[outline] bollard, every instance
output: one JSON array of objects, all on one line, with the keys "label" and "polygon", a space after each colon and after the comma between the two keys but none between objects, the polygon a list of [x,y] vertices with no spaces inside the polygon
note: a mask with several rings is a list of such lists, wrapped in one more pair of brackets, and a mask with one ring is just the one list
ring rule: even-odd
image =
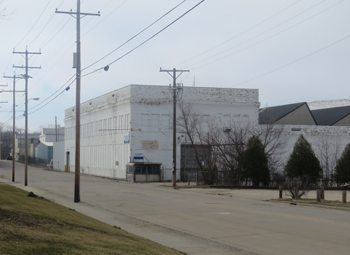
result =
[{"label": "bollard", "polygon": [[283,191],[282,186],[279,186],[279,199],[282,199],[283,197]]},{"label": "bollard", "polygon": [[318,189],[316,191],[316,198],[317,202],[321,202],[321,191],[322,190]]},{"label": "bollard", "polygon": [[347,202],[347,191],[343,190],[345,191],[342,191],[342,202],[346,204]]},{"label": "bollard", "polygon": [[322,186],[320,190],[320,199],[323,200],[325,199],[325,193],[324,186]]}]

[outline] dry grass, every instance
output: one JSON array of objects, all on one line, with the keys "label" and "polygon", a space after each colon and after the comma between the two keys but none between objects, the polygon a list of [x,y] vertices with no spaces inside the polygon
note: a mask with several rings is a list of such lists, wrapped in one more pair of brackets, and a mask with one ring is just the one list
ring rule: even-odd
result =
[{"label": "dry grass", "polygon": [[124,231],[100,222],[78,213],[74,211],[41,198],[29,197],[25,192],[11,186],[0,184],[0,255],[52,255],[65,254],[73,255],[116,254],[134,255],[144,254],[175,255],[181,253],[145,239],[130,234]]}]

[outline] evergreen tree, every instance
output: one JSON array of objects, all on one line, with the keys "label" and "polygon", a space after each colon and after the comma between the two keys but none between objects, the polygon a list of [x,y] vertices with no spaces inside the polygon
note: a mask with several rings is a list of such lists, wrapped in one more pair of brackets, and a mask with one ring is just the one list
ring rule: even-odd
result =
[{"label": "evergreen tree", "polygon": [[337,164],[335,170],[335,179],[337,183],[350,183],[350,144],[348,144],[345,149],[340,158],[338,159]]},{"label": "evergreen tree", "polygon": [[254,186],[259,186],[260,182],[261,183],[266,186],[269,184],[270,179],[267,156],[263,145],[258,137],[254,136],[249,139],[247,143],[247,147],[244,153],[243,168],[245,178],[251,180]]},{"label": "evergreen tree", "polygon": [[320,163],[315,154],[309,142],[301,135],[297,141],[295,145],[292,153],[285,167],[285,171],[288,177],[293,178],[299,178],[302,182],[302,183],[307,185],[311,184],[315,184],[321,176],[322,172],[322,167],[321,169]]}]

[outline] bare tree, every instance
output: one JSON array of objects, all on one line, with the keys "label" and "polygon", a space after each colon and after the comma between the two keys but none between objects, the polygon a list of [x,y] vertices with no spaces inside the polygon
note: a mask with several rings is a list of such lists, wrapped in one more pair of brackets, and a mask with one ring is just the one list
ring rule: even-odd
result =
[{"label": "bare tree", "polygon": [[251,133],[251,129],[250,124],[240,124],[232,122],[232,123],[224,128],[211,125],[210,130],[210,142],[214,148],[215,158],[217,158],[218,167],[222,173],[222,179],[232,185],[241,185],[244,180],[243,169],[243,160],[244,154],[246,147],[246,143],[249,138]]},{"label": "bare tree", "polygon": [[323,170],[323,180],[325,185],[327,186],[332,183],[333,179],[334,172],[339,154],[339,145],[338,140],[330,137],[326,135],[322,135],[319,143],[316,149],[321,166]]},{"label": "bare tree", "polygon": [[[277,168],[278,160],[277,153],[281,145],[280,138],[284,127],[270,125],[260,126],[244,121],[237,122],[230,120],[226,120],[210,119],[205,116],[195,112],[191,104],[182,102],[180,105],[180,112],[178,120],[179,131],[184,133],[188,142],[192,149],[196,163],[196,168],[200,172],[207,183],[219,182],[223,184],[236,185],[248,184],[248,178],[245,178],[243,166],[244,155],[248,139],[255,135],[261,140],[267,155],[269,164],[269,168]],[[210,152],[210,156],[205,155],[205,146]]]},{"label": "bare tree", "polygon": [[255,136],[259,138],[263,144],[267,158],[268,158],[268,164],[271,174],[275,173],[277,169],[281,168],[280,158],[281,152],[281,150],[283,146],[282,136],[284,129],[284,125],[265,124],[264,125],[260,125],[253,131]]},{"label": "bare tree", "polygon": [[198,184],[198,176],[203,177],[205,184],[213,184],[215,181],[215,177],[214,170],[216,165],[214,162],[214,157],[212,157],[211,148],[212,148],[209,142],[209,137],[207,129],[207,123],[204,122],[202,117],[197,113],[194,112],[191,104],[182,102],[180,104],[180,112],[177,124],[179,128],[179,132],[183,132],[188,140],[192,152],[194,156],[195,165],[192,165],[192,168],[195,168],[196,174],[196,181]]}]

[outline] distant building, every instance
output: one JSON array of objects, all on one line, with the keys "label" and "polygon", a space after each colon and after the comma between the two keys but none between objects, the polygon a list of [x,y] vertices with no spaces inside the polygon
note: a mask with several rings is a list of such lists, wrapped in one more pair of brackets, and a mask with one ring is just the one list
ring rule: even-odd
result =
[{"label": "distant building", "polygon": [[259,123],[262,124],[289,125],[307,125],[330,126],[350,126],[350,102],[347,106],[348,101],[344,100],[339,101],[333,100],[328,103],[325,101],[315,102],[309,103],[305,102],[299,103],[282,105],[270,107],[262,108],[259,113]]},{"label": "distant building", "polygon": [[64,127],[57,126],[57,128],[42,128],[40,136],[40,142],[43,143],[51,143],[55,142],[64,141]]},{"label": "distant building", "polygon": [[329,178],[333,173],[337,160],[341,155],[345,147],[350,141],[350,109],[349,100],[333,100],[331,101],[323,101],[308,103],[305,102],[264,108],[260,110],[259,117],[259,123],[262,125],[272,125],[277,128],[282,127],[283,131],[280,139],[281,147],[279,150],[277,157],[281,159],[280,162],[279,171],[282,171],[293,149],[295,143],[301,134],[310,142],[324,170],[324,177]]},{"label": "distant building", "polygon": [[[170,180],[172,168],[172,90],[167,86],[130,85],[81,104],[81,173],[121,179],[126,179],[131,174],[136,181],[159,180]],[[258,98],[258,90],[249,89],[214,88],[194,87],[184,87],[179,97],[181,101],[191,104],[196,113],[205,119],[215,121],[219,125],[225,126],[225,123],[236,122],[249,122],[257,124],[259,103]],[[75,162],[75,107],[65,110],[65,162],[73,171]],[[181,142],[181,133],[177,133],[177,155],[178,177],[180,177],[181,157]]]},{"label": "distant building", "polygon": [[54,156],[53,154],[54,148],[54,143],[64,141],[64,127],[57,126],[59,127],[55,128],[42,128],[41,133],[39,138],[40,142],[36,147],[35,149],[36,155],[35,153],[35,158],[40,161],[47,164],[53,164],[53,160]]},{"label": "distant building", "polygon": [[[20,132],[17,132],[16,141],[16,158],[19,159],[23,160],[25,155],[25,135],[23,130],[20,130]],[[35,150],[36,146],[40,143],[39,136],[40,138],[40,133],[28,133],[28,138],[27,142],[28,150],[28,157],[29,157],[34,159],[36,154],[35,155]]]},{"label": "distant building", "polygon": [[311,111],[306,102],[301,103],[290,104],[271,107],[267,107],[260,110],[259,117],[259,123],[261,124],[292,125],[296,124],[297,125],[315,125],[317,124]]}]

